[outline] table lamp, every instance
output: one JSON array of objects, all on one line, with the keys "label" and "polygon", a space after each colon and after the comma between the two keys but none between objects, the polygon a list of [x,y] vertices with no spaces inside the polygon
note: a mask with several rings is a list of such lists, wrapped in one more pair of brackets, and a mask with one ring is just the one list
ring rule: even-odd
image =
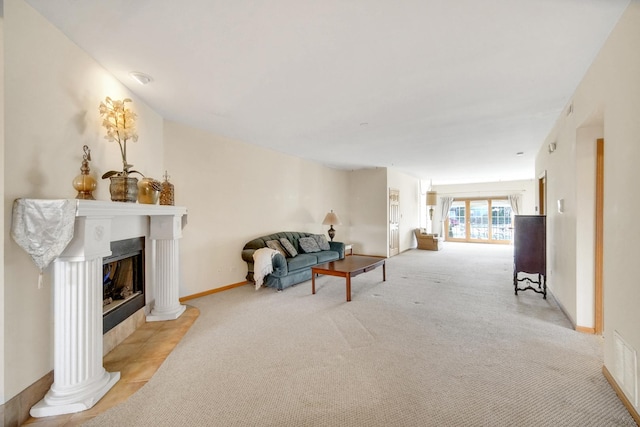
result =
[{"label": "table lamp", "polygon": [[331,210],[325,217],[323,223],[321,224],[326,225],[330,225],[330,229],[328,230],[328,234],[332,242],[333,240],[335,235],[335,231],[333,227],[333,225],[341,225],[341,223],[337,215]]}]

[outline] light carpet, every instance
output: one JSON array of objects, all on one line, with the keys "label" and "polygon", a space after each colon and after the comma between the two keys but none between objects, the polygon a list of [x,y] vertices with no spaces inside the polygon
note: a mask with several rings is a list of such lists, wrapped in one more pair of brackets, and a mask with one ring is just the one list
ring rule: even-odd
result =
[{"label": "light carpet", "polygon": [[584,426],[632,426],[636,425],[602,374],[602,338],[575,332],[551,296],[546,300],[529,290],[515,297],[512,284],[512,246],[447,243],[442,251],[412,250],[387,260],[387,282],[383,282],[380,268],[352,279],[352,302],[346,302],[344,279],[322,275],[316,280],[317,294],[312,296],[310,280],[279,293],[269,288],[256,291],[249,285],[189,301],[201,311],[199,318],[151,380],[131,398],[88,422],[87,426]]}]

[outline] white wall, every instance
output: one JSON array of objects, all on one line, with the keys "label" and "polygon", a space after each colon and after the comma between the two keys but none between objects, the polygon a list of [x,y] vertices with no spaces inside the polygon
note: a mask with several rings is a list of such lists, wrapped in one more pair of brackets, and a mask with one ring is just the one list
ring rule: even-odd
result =
[{"label": "white wall", "polygon": [[521,214],[528,215],[532,215],[536,213],[535,209],[536,203],[536,189],[537,181],[533,179],[529,180],[507,181],[481,183],[460,184],[444,185],[433,185],[432,189],[438,193],[438,205],[434,208],[433,223],[433,233],[443,235],[442,228],[441,202],[439,197],[469,198],[484,197],[503,197],[513,194],[521,194],[522,210]]},{"label": "white wall", "polygon": [[319,164],[167,121],[164,130],[166,167],[174,185],[176,204],[188,207],[188,223],[180,244],[183,277],[180,296],[191,295],[246,280],[247,266],[241,258],[242,247],[249,241],[257,237],[280,231],[301,231],[325,234],[329,227],[321,224],[325,216],[333,208],[343,223],[336,228],[336,241],[349,241],[352,216],[348,199],[348,172],[328,168]]},{"label": "white wall", "polygon": [[[91,169],[95,176],[100,176],[105,170],[121,168],[119,150],[115,144],[105,140],[98,109],[99,104],[107,95],[113,98],[131,97],[134,101],[132,107],[139,116],[139,141],[130,145],[128,160],[144,173],[159,177],[163,169],[162,139],[162,118],[129,92],[97,63],[63,35],[22,0],[4,1],[4,65],[5,81],[4,102],[5,108],[4,187],[4,303],[4,399],[8,400],[52,369],[52,329],[50,276],[46,270],[44,288],[37,289],[38,271],[28,256],[10,237],[12,201],[17,198],[74,198],[76,193],[70,182],[80,171],[83,144],[89,145],[92,151]],[[98,199],[109,200],[108,183],[99,179],[99,188],[94,194]]]},{"label": "white wall", "polygon": [[[553,270],[552,292],[574,319],[585,313],[577,304],[591,304],[591,299],[576,295],[587,291],[577,283],[576,270],[579,265],[575,257],[581,253],[576,235],[581,228],[583,211],[582,198],[575,198],[585,184],[582,170],[584,134],[590,132],[589,138],[593,140],[601,132],[587,129],[602,126],[604,139],[604,278],[604,364],[629,397],[631,392],[625,389],[621,378],[616,373],[617,360],[621,360],[613,340],[615,330],[635,351],[640,351],[640,289],[638,285],[640,250],[640,224],[637,220],[637,213],[640,209],[640,199],[636,195],[638,160],[640,156],[640,58],[637,53],[640,48],[640,2],[633,1],[618,23],[577,89],[571,101],[573,111],[570,115],[563,112],[538,153],[536,164],[537,174],[547,170],[550,204],[559,198],[565,198],[565,214],[560,214],[550,208],[548,216],[548,262]],[[557,141],[558,150],[552,154],[547,153],[547,144]]]}]

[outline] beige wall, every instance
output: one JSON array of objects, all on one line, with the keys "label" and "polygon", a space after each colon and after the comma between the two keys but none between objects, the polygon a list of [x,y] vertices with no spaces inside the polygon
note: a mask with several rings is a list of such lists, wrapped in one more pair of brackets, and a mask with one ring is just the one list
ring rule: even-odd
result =
[{"label": "beige wall", "polygon": [[350,229],[350,241],[353,245],[353,253],[358,254],[377,256],[387,256],[388,250],[387,214],[388,208],[387,168],[374,168],[354,171],[350,172],[349,183],[349,204],[350,216],[348,224]]},{"label": "beige wall", "polygon": [[[577,129],[576,134],[576,186],[575,197],[576,219],[576,284],[575,325],[586,328],[595,328],[595,208],[596,164],[596,140],[602,137],[603,131],[602,126],[591,126]],[[551,207],[557,211],[557,200]]]},{"label": "beige wall", "polygon": [[[3,260],[0,264],[0,406],[6,402],[5,397],[5,346],[4,342],[6,322],[5,321],[5,300],[4,296],[5,290],[4,282],[4,244],[0,246],[0,260]],[[5,138],[4,125],[5,121],[4,108],[4,42],[4,18],[3,10],[0,14],[0,164],[3,165],[3,172],[5,167],[4,162],[4,152]],[[0,209],[5,212],[4,181],[4,173],[0,173]],[[5,229],[4,227],[0,229],[0,238],[4,243]],[[4,419],[0,409],[0,420]],[[0,3],[0,8],[4,7]]]},{"label": "beige wall", "polygon": [[188,207],[188,222],[181,244],[181,257],[183,278],[180,292],[181,296],[191,295],[245,280],[247,265],[240,257],[243,246],[253,238],[280,231],[299,231],[326,233],[329,227],[321,224],[325,216],[332,208],[338,215],[344,225],[336,226],[336,241],[348,241],[351,216],[348,203],[348,172],[331,169],[316,163],[208,133],[173,122],[166,121],[165,126],[165,159],[171,182],[175,185],[176,204]]},{"label": "beige wall", "polygon": [[[604,363],[630,398],[632,394],[616,370],[620,354],[614,344],[614,331],[635,351],[640,350],[640,288],[637,283],[640,248],[637,243],[640,237],[640,225],[636,219],[640,206],[640,199],[636,196],[637,170],[640,157],[640,57],[640,2],[634,1],[629,6],[578,87],[571,101],[573,113],[563,112],[541,148],[536,159],[537,174],[547,171],[550,208],[558,198],[565,198],[565,214],[559,214],[556,209],[550,209],[548,215],[548,266],[551,290],[573,319],[590,324],[583,316],[591,312],[589,307],[581,307],[593,303],[588,290],[577,283],[576,269],[591,268],[587,262],[581,267],[582,257],[590,257],[591,253],[584,255],[578,246],[586,233],[583,227],[589,227],[590,219],[583,192],[589,191],[591,183],[585,181],[584,163],[592,163],[588,151],[582,144],[593,144],[596,137],[605,136],[604,223]],[[546,148],[550,142],[557,142],[557,150],[551,155]]]},{"label": "beige wall", "polygon": [[[76,193],[71,184],[72,179],[78,174],[82,158],[82,145],[88,144],[92,151],[91,168],[96,177],[110,169],[119,169],[122,165],[116,143],[105,141],[98,110],[99,103],[108,95],[114,98],[130,97],[134,99],[133,107],[139,116],[139,142],[130,145],[128,160],[144,173],[159,177],[162,173],[163,157],[162,147],[163,133],[162,118],[129,92],[97,63],[21,0],[4,1],[4,26],[5,84],[4,99],[5,111],[4,178],[4,304],[4,399],[8,400],[52,369],[51,275],[46,271],[43,289],[38,289],[38,271],[28,256],[10,237],[11,209],[15,198],[74,198]],[[96,198],[108,200],[108,184],[100,179]]]},{"label": "beige wall", "polygon": [[392,169],[388,169],[388,187],[391,189],[396,189],[400,191],[400,221],[399,226],[400,244],[399,248],[400,252],[416,247],[417,243],[413,232],[415,228],[419,228],[421,211],[420,206],[420,181],[416,178],[399,172]]},{"label": "beige wall", "polygon": [[355,254],[378,256],[389,256],[389,189],[400,190],[400,221],[399,225],[400,237],[399,248],[400,252],[415,247],[413,229],[419,227],[420,180],[416,178],[392,169],[381,167],[353,171],[349,172],[350,241],[353,245],[353,250]]},{"label": "beige wall", "polygon": [[[552,142],[556,142],[555,152],[549,153],[547,143],[542,147],[536,159],[536,172],[538,176],[546,175],[547,191],[546,199],[547,229],[547,284],[559,303],[571,320],[572,324],[576,325],[577,314],[576,307],[576,284],[577,248],[576,244],[577,204],[577,182],[576,125],[572,122],[576,115],[570,115],[571,126],[564,126],[554,131],[555,135]],[[560,199],[564,204],[564,212],[559,214],[557,204]]]}]

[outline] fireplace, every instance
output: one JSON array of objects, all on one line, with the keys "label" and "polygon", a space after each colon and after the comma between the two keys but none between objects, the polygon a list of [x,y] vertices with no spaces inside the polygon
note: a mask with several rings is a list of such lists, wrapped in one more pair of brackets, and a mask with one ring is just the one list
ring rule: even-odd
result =
[{"label": "fireplace", "polygon": [[145,275],[144,238],[140,237],[110,242],[112,255],[103,258],[103,333],[106,333],[137,311],[145,306]]},{"label": "fireplace", "polygon": [[[30,414],[35,417],[45,417],[78,412],[91,408],[113,387],[120,377],[119,372],[107,372],[103,365],[103,330],[110,327],[105,324],[104,314],[111,315],[111,306],[103,311],[105,276],[110,280],[118,276],[131,277],[132,285],[114,293],[126,296],[122,301],[109,295],[123,310],[142,311],[128,306],[142,300],[146,322],[175,320],[180,316],[186,308],[179,300],[179,243],[186,220],[186,207],[111,202],[92,200],[74,200],[76,207],[75,212],[64,212],[44,218],[50,226],[62,228],[73,222],[73,238],[52,263],[53,320],[54,330],[53,348],[54,381],[44,398],[31,408]],[[37,206],[37,211],[51,206],[52,200],[16,199],[13,213],[19,215],[23,223],[32,213],[23,206]],[[130,261],[117,263],[127,258],[134,258]]]}]

